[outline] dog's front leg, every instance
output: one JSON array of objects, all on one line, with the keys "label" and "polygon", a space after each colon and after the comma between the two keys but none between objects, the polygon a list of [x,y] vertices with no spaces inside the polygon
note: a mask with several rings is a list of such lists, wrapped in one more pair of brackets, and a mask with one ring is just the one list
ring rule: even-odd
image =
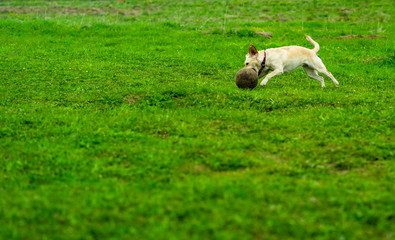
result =
[{"label": "dog's front leg", "polygon": [[266,85],[269,80],[273,77],[279,75],[281,75],[283,73],[283,69],[275,69],[274,71],[269,74],[264,78],[260,84],[262,86]]}]

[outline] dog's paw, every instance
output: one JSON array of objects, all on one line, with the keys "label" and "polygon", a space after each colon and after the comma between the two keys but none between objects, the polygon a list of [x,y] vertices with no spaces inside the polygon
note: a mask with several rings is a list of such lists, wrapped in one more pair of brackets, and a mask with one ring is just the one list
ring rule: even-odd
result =
[{"label": "dog's paw", "polygon": [[266,82],[262,81],[260,84],[260,86],[265,86],[266,84]]}]

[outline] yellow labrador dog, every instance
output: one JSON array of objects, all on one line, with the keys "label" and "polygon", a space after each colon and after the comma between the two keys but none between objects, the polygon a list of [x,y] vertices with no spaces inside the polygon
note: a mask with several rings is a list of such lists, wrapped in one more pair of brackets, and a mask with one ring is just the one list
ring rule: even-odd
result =
[{"label": "yellow labrador dog", "polygon": [[252,43],[249,47],[249,52],[246,56],[245,67],[254,69],[258,74],[259,78],[266,76],[260,84],[262,86],[266,85],[269,80],[273,77],[293,70],[301,66],[309,77],[320,81],[322,87],[325,88],[324,78],[318,75],[317,72],[325,75],[329,77],[337,88],[339,84],[332,74],[328,71],[320,58],[316,54],[319,50],[319,44],[312,39],[311,37],[306,35],[307,40],[314,45],[314,49],[309,49],[298,46],[291,46],[274,48],[258,51]]}]

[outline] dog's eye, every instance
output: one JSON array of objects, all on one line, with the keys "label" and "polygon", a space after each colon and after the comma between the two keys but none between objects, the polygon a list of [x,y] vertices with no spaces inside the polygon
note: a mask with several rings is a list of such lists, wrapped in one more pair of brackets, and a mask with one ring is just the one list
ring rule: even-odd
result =
[{"label": "dog's eye", "polygon": [[246,63],[246,66],[250,65],[248,64],[250,63]]}]

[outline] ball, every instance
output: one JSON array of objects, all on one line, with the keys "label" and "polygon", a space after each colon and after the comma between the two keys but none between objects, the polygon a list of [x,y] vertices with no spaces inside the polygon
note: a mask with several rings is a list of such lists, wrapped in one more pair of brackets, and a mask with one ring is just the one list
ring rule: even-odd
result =
[{"label": "ball", "polygon": [[256,87],[258,83],[258,75],[256,71],[250,68],[243,68],[236,73],[235,80],[236,85],[240,88],[248,88],[252,89]]}]

